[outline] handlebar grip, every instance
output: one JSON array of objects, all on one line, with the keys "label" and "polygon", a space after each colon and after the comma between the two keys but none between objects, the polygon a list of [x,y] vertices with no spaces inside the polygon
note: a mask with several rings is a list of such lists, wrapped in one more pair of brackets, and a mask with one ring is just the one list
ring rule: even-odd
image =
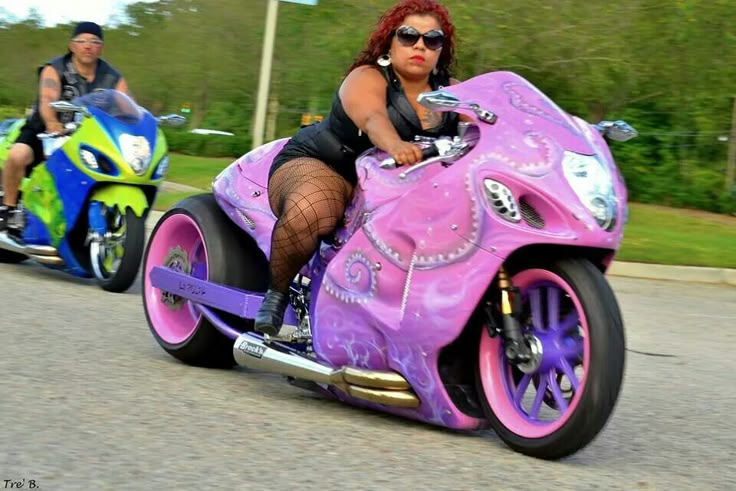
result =
[{"label": "handlebar grip", "polygon": [[439,152],[436,146],[434,144],[430,146],[422,149],[422,160],[425,160],[432,157],[439,155]]},{"label": "handlebar grip", "polygon": [[42,132],[44,133],[39,133],[36,135],[39,140],[42,140],[54,138],[65,136],[65,133],[55,132],[50,133]]},{"label": "handlebar grip", "polygon": [[392,169],[396,167],[396,163],[394,159],[390,157],[385,159],[378,166],[382,169]]},{"label": "handlebar grip", "polygon": [[[422,160],[425,160],[435,156],[439,155],[439,151],[435,145],[431,145],[422,149]],[[396,167],[396,161],[392,158],[388,158],[383,160],[379,166],[383,169],[391,169]]]}]

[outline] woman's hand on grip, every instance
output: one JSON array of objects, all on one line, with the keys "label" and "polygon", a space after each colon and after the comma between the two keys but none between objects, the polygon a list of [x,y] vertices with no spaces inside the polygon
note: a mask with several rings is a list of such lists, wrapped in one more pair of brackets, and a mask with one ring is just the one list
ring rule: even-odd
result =
[{"label": "woman's hand on grip", "polygon": [[410,165],[423,160],[421,148],[414,144],[404,141],[402,141],[390,147],[389,152],[394,160],[395,160],[397,165]]}]

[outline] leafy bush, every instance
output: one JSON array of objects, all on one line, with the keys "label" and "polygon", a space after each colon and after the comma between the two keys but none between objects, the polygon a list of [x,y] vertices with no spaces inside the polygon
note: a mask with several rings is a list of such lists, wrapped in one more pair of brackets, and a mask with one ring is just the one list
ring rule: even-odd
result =
[{"label": "leafy bush", "polygon": [[0,120],[8,119],[9,118],[13,118],[24,117],[25,113],[24,109],[12,106],[8,106],[0,105]]}]

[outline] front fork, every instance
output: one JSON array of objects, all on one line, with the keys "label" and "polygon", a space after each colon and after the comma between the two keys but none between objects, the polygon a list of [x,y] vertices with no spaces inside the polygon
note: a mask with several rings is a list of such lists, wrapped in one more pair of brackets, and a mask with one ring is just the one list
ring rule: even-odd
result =
[{"label": "front fork", "polygon": [[92,201],[89,206],[88,219],[90,228],[97,237],[104,237],[107,231],[107,223],[103,209],[103,203],[96,201]]},{"label": "front fork", "polygon": [[[502,322],[502,328],[490,333],[492,337],[500,333],[503,338],[506,358],[510,363],[520,365],[528,365],[534,357],[533,351],[523,333],[519,320],[522,308],[520,290],[514,286],[506,269],[502,266],[499,271],[497,289],[500,295],[499,303]],[[486,317],[490,320],[496,318],[493,311],[486,311]],[[486,309],[492,309],[492,305],[486,305]]]}]

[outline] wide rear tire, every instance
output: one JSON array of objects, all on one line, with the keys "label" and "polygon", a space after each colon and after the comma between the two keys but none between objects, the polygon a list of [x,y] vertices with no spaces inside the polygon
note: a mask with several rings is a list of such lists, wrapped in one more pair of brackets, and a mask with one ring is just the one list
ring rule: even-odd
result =
[{"label": "wide rear tire", "polygon": [[535,336],[542,348],[541,365],[529,374],[508,363],[500,337],[490,337],[487,330],[483,328],[480,343],[477,378],[478,391],[483,409],[493,428],[504,442],[518,452],[543,459],[558,459],[573,454],[588,445],[600,432],[611,416],[621,388],[625,362],[625,344],[623,323],[617,301],[603,274],[588,261],[580,259],[565,259],[515,272],[513,279],[514,285],[520,288],[522,297],[522,326],[525,334]]},{"label": "wide rear tire", "polygon": [[[145,314],[153,336],[166,352],[179,360],[190,365],[217,368],[228,368],[234,366],[233,347],[234,341],[220,332],[189,302],[171,295],[165,295],[158,289],[151,286],[149,276],[153,266],[163,266],[172,268],[198,278],[251,291],[265,292],[268,282],[268,265],[264,255],[257,247],[254,240],[230,221],[218,206],[212,194],[203,194],[186,198],[164,214],[153,230],[144,255],[142,296]],[[252,320],[241,319],[231,315],[224,315],[243,330],[252,329]]]}]

